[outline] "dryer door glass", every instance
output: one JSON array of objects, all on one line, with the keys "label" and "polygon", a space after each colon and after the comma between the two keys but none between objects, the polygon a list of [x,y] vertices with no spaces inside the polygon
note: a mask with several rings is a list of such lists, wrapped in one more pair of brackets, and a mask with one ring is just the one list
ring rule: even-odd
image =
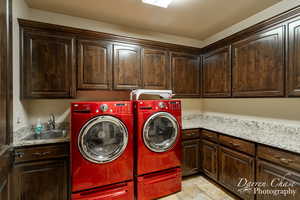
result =
[{"label": "dryer door glass", "polygon": [[110,116],[99,116],[89,121],[82,129],[79,135],[78,140],[79,149],[84,158],[92,162],[97,163],[105,163],[110,162],[118,158],[122,154],[126,147],[128,142],[128,133],[126,128],[124,124],[118,119],[114,117]]},{"label": "dryer door glass", "polygon": [[164,112],[160,112],[151,116],[146,122],[144,126],[143,133],[143,137],[145,145],[151,150],[155,152],[164,152],[172,148],[176,141],[178,136],[178,131],[179,127],[177,121],[171,114]]}]

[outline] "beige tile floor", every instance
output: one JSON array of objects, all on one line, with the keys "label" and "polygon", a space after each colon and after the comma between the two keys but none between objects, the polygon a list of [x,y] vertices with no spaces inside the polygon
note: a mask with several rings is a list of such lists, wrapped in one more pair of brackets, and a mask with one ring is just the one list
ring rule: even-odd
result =
[{"label": "beige tile floor", "polygon": [[225,192],[219,187],[214,184],[209,180],[202,176],[198,175],[196,176],[195,176],[183,179],[182,187],[182,191],[178,193],[162,198],[158,199],[161,200],[235,200],[238,199],[229,194]]}]

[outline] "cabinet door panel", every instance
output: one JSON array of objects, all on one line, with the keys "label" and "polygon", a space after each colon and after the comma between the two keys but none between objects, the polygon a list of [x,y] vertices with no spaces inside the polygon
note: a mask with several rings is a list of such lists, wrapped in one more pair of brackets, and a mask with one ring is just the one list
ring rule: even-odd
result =
[{"label": "cabinet door panel", "polygon": [[168,89],[170,86],[171,77],[170,74],[169,55],[168,52],[163,50],[147,49],[143,49],[142,54],[142,60],[143,82],[143,88],[150,89]]},{"label": "cabinet door panel", "polygon": [[230,190],[238,195],[244,199],[254,199],[254,194],[241,191],[242,192],[239,191],[238,182],[239,184],[241,178],[244,178],[252,182],[254,181],[254,158],[223,147],[220,147],[219,158],[219,180],[221,184],[222,184]]},{"label": "cabinet door panel", "polygon": [[111,80],[112,76],[111,72],[112,66],[112,46],[110,43],[102,41],[84,40],[79,40],[78,43],[78,89],[107,89],[111,88]]},{"label": "cabinet door panel", "polygon": [[218,162],[217,163],[218,157],[218,145],[208,141],[204,140],[202,140],[201,147],[201,162],[203,171],[206,175],[215,180],[219,179],[218,178],[218,166],[217,168]]},{"label": "cabinet door panel", "polygon": [[[258,160],[257,161],[257,167],[256,174],[257,172],[256,178],[258,182],[263,182],[267,184],[267,187],[261,187],[258,189],[265,190],[296,190],[296,194],[295,195],[291,195],[291,194],[285,196],[281,195],[271,195],[258,193],[257,195],[257,199],[260,200],[298,200],[300,199],[300,174],[298,173],[285,168],[281,167],[275,165],[264,161]],[[294,186],[282,187],[277,187],[277,184],[281,182],[287,184],[291,184],[292,182]]]},{"label": "cabinet door panel", "polygon": [[0,199],[3,200],[9,200],[9,179],[11,168],[11,163],[12,159],[11,158],[11,154],[9,150],[8,149],[3,151],[3,148],[2,151],[0,155]]},{"label": "cabinet door panel", "polygon": [[298,19],[294,21],[289,23],[288,27],[289,31],[288,48],[288,65],[287,84],[288,96],[300,96],[300,61],[299,57],[300,51],[300,20],[298,17]]},{"label": "cabinet door panel", "polygon": [[140,51],[140,47],[131,45],[114,45],[114,89],[135,89],[141,87],[141,66]]},{"label": "cabinet door panel", "polygon": [[192,96],[190,97],[196,96],[194,97],[200,96],[200,66],[199,57],[194,55],[181,53],[172,53],[171,58],[172,81],[173,92],[178,96]]},{"label": "cabinet door panel", "polygon": [[230,56],[230,52],[229,47],[223,47],[223,48],[215,50],[215,51],[208,53],[203,56],[203,92],[203,96],[206,97],[227,97],[231,96],[231,71]]},{"label": "cabinet door panel", "polygon": [[183,157],[182,162],[182,172],[183,176],[191,175],[196,173],[199,172],[199,168],[200,160],[199,162],[200,156],[199,157],[200,151],[200,140],[192,140],[188,141],[184,141],[183,143],[182,152]]},{"label": "cabinet door panel", "polygon": [[284,63],[284,34],[285,28],[284,26],[280,26],[267,31],[261,32],[251,36],[243,40],[237,42],[232,45],[232,55],[233,53],[232,62],[233,96],[280,96],[284,96],[284,72],[285,68]]},{"label": "cabinet door panel", "polygon": [[16,195],[14,199],[17,200],[67,200],[67,183],[68,177],[67,166],[65,161],[45,161],[43,162],[39,162],[17,165],[14,169],[14,185],[15,191],[14,195]]},{"label": "cabinet door panel", "polygon": [[22,62],[22,82],[21,86],[22,90],[22,94],[24,98],[49,98],[70,97],[74,96],[74,90],[73,86],[75,73],[74,66],[74,38],[70,36],[59,35],[55,33],[36,30],[31,30],[23,29],[23,46],[21,47],[22,55],[21,54]]}]

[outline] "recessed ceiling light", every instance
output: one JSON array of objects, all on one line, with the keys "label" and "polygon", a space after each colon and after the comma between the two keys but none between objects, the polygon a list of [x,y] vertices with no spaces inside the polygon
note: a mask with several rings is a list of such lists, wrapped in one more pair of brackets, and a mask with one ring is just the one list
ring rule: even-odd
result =
[{"label": "recessed ceiling light", "polygon": [[167,8],[169,5],[173,0],[142,0],[143,2],[144,3],[149,4],[160,7]]}]

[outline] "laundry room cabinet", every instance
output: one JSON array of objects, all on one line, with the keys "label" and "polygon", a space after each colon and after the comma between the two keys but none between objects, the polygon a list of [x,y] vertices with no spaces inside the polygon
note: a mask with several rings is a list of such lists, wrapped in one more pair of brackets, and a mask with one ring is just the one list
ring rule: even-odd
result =
[{"label": "laundry room cabinet", "polygon": [[171,75],[170,62],[169,58],[170,58],[169,52],[165,49],[143,48],[142,53],[142,87],[146,89],[170,89],[171,85]]},{"label": "laundry room cabinet", "polygon": [[199,56],[196,55],[183,53],[174,52],[172,53],[171,54],[171,59],[172,81],[172,88],[177,97],[178,96],[200,97],[201,93],[200,76],[201,78],[200,60]]},{"label": "laundry room cabinet", "polygon": [[182,147],[182,175],[185,176],[192,175],[200,172],[200,130],[198,129],[191,129],[189,130],[183,130],[182,133],[182,140],[183,138]]},{"label": "laundry room cabinet", "polygon": [[11,188],[12,200],[60,200],[64,200],[68,199],[69,188],[68,184],[69,180],[69,173],[68,143],[65,144],[43,145],[16,148],[14,151],[14,161],[12,173],[12,179]]},{"label": "laundry room cabinet", "polygon": [[221,48],[214,50],[203,55],[202,79],[203,91],[203,97],[231,97],[231,66],[230,47],[226,46]]},{"label": "laundry room cabinet", "polygon": [[237,97],[266,96],[284,96],[285,62],[284,58],[285,52],[285,42],[284,38],[285,32],[285,26],[277,26],[254,34],[242,40],[236,42],[232,44],[232,88],[233,96]]},{"label": "laundry room cabinet", "polygon": [[178,97],[200,97],[200,62],[199,49],[191,47],[134,38],[125,37],[98,32],[50,24],[19,19],[19,23],[21,32],[20,37],[21,83],[21,95],[23,99],[27,99],[42,98],[46,99],[53,98],[75,98],[78,96],[88,98],[90,94],[117,94],[135,89],[141,88],[150,89],[173,89]]},{"label": "laundry room cabinet", "polygon": [[77,81],[77,88],[82,90],[89,89],[97,89],[101,90],[106,89],[111,89],[112,85],[112,76],[111,78],[112,70],[112,43],[106,41],[87,39],[77,39],[77,62],[78,66]]},{"label": "laundry room cabinet", "polygon": [[45,30],[34,30],[30,28],[23,27],[21,22],[21,49],[21,94],[22,98],[70,98],[75,96],[75,37],[70,34],[63,34],[59,32],[53,32]]},{"label": "laundry room cabinet", "polygon": [[293,97],[299,97],[300,95],[300,70],[299,55],[300,51],[299,47],[300,43],[300,19],[299,17],[295,19],[290,20],[288,24],[288,34],[289,38],[288,43],[288,67],[287,72],[288,70],[287,89],[287,95]]}]

